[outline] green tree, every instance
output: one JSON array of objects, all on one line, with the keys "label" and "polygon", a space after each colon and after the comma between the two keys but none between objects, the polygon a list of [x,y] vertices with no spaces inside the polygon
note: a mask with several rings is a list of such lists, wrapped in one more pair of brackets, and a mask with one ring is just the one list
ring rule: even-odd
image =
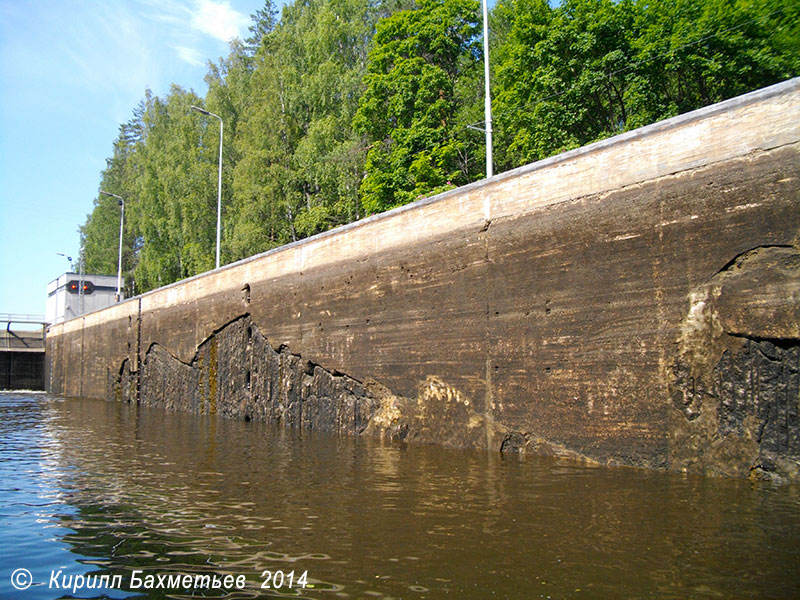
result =
[{"label": "green tree", "polygon": [[[189,111],[190,104],[198,104],[221,116],[225,124],[223,156],[223,224],[222,257],[226,263],[358,218],[363,215],[357,191],[365,169],[363,140],[350,126],[363,88],[368,51],[377,21],[410,0],[303,0],[286,6],[280,22],[275,19],[274,4],[268,0],[256,15],[246,45],[234,40],[228,56],[209,65],[205,100],[175,86],[164,99],[147,94],[133,121],[122,129],[100,187],[126,198],[125,267],[131,291],[140,292],[210,268],[213,262],[216,209],[216,174],[219,127],[216,121]],[[88,259],[102,271],[112,272],[118,218],[113,202],[100,196],[82,231]]]},{"label": "green tree", "polygon": [[273,0],[265,0],[264,6],[251,15],[252,23],[249,28],[251,34],[245,41],[245,47],[250,54],[254,54],[260,46],[263,39],[271,32],[272,32],[278,23],[278,10]]},{"label": "green tree", "polygon": [[662,0],[656,3],[638,2],[636,29],[638,35],[632,42],[634,64],[630,72],[626,99],[630,115],[627,126],[633,128],[682,113],[787,79],[800,73],[800,4],[789,0]]},{"label": "green tree", "polygon": [[553,9],[546,0],[513,0],[498,7],[514,14],[508,37],[498,53],[495,104],[501,167],[507,169],[780,81],[797,74],[800,38],[797,4],[787,0],[566,0]]},{"label": "green tree", "polygon": [[201,98],[174,85],[165,99],[150,97],[143,116],[144,142],[136,155],[138,178],[129,194],[137,199],[131,206],[130,215],[131,224],[141,243],[134,272],[139,292],[208,270],[214,266],[216,215],[216,172],[219,129],[216,121],[201,118],[189,108],[201,103]]},{"label": "green tree", "polygon": [[[143,143],[144,130],[143,117],[147,105],[143,101],[137,107],[132,118],[126,123],[120,126],[120,132],[114,144],[113,156],[106,161],[106,169],[102,172],[100,189],[121,195],[125,198],[127,212],[124,231],[122,266],[126,285],[125,294],[129,296],[135,292],[134,279],[130,274],[136,263],[136,237],[130,221],[129,210],[137,199],[128,195],[133,188],[137,178],[136,153]],[[94,203],[94,209],[80,230],[84,259],[84,270],[89,273],[112,274],[117,272],[119,245],[119,229],[120,209],[116,199],[99,194]]]},{"label": "green tree", "polygon": [[630,40],[634,35],[634,5],[628,0],[567,0],[558,8],[551,8],[546,0],[514,0],[515,17],[507,44],[500,52],[500,63],[497,69],[496,104],[501,164],[503,168],[510,168],[597,140],[625,129],[627,114],[624,100],[626,68],[631,62]]},{"label": "green tree", "polygon": [[[223,151],[223,188],[221,262],[226,263],[241,257],[234,253],[231,241],[238,222],[241,218],[232,199],[236,167],[242,157],[241,145],[237,141],[241,136],[240,127],[251,111],[254,96],[251,84],[254,70],[254,60],[244,45],[236,39],[230,43],[230,51],[228,56],[208,65],[208,72],[205,78],[208,88],[204,104],[208,110],[220,116],[224,122]],[[211,116],[210,126],[214,128],[218,128],[218,121]],[[197,114],[196,118],[208,119]]]},{"label": "green tree", "polygon": [[346,223],[363,215],[357,191],[363,174],[364,150],[362,141],[351,125],[363,87],[368,48],[378,19],[388,10],[386,3],[376,3],[369,0],[309,0],[286,5],[279,24],[262,37],[260,46],[255,55],[251,85],[251,99],[236,144],[241,158],[234,173],[233,202],[236,218],[230,233],[231,258],[241,258]]},{"label": "green tree", "polygon": [[366,135],[370,145],[366,160],[366,175],[359,190],[367,212],[377,212],[415,200],[419,197],[469,180],[471,175],[460,168],[459,155],[465,151],[465,142],[454,135],[457,125],[455,117],[459,107],[456,98],[456,88],[462,73],[473,68],[480,57],[478,30],[478,3],[474,0],[419,0],[417,9],[398,12],[379,22],[370,54],[365,81],[366,89],[360,100],[354,123],[356,130]]}]

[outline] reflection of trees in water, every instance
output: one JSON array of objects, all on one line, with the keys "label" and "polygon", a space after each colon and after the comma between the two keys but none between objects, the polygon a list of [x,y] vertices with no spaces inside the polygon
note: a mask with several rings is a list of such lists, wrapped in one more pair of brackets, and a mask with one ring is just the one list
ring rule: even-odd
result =
[{"label": "reflection of trees in water", "polygon": [[[59,525],[72,531],[61,538],[80,558],[77,562],[97,568],[90,575],[120,575],[126,587],[134,570],[142,570],[141,576],[172,573],[247,576],[248,586],[228,597],[254,597],[267,595],[266,590],[260,590],[260,575],[265,569],[289,571],[329,557],[318,553],[288,554],[273,550],[270,529],[279,527],[281,520],[260,510],[254,502],[236,499],[242,491],[246,495],[253,482],[241,478],[246,470],[239,462],[246,457],[231,454],[224,457],[225,467],[217,456],[216,425],[213,421],[110,403],[75,401],[65,410],[57,405],[50,408],[46,419],[51,437],[60,441],[56,461],[60,466],[58,477],[63,501],[75,508],[75,512],[57,515]],[[316,591],[339,589],[334,585],[314,580],[312,567],[309,579]],[[146,597],[155,598],[192,590],[149,590]],[[227,595],[228,590],[202,589],[203,596]],[[284,587],[281,596],[291,592]]]},{"label": "reflection of trees in water", "polygon": [[[204,588],[192,589],[151,589],[141,597],[154,598],[173,597],[177,594],[201,592],[204,597],[224,596],[234,598],[262,597],[269,594],[258,588],[262,580],[258,578],[264,569],[290,571],[299,559],[327,558],[323,556],[297,557],[263,550],[264,543],[226,534],[226,529],[199,525],[202,530],[196,531],[178,526],[163,530],[157,525],[133,507],[84,504],[89,499],[74,495],[70,500],[77,509],[77,514],[59,516],[59,525],[73,531],[61,537],[63,541],[71,546],[70,550],[81,557],[76,562],[91,568],[85,575],[96,578],[120,576],[124,588],[136,595],[140,592],[129,587],[133,571],[139,571],[137,578],[142,581],[148,575],[188,574],[193,576],[204,575],[216,576],[219,581],[226,575],[245,575],[249,581],[244,590]],[[339,587],[310,579],[315,591],[334,590]],[[280,596],[284,597],[290,592],[287,587]],[[65,569],[64,577],[73,573]],[[294,590],[295,597],[300,590]]]}]

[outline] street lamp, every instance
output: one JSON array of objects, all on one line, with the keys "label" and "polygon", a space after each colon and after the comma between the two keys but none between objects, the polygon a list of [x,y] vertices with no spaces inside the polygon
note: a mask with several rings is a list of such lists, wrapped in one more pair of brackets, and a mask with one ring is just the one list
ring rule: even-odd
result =
[{"label": "street lamp", "polygon": [[486,177],[490,178],[493,174],[492,143],[492,122],[491,105],[490,82],[489,49],[488,24],[488,15],[487,0],[482,0],[483,24],[484,67],[485,83],[485,115],[486,153]]},{"label": "street lamp", "polygon": [[221,205],[222,183],[222,161],[223,139],[223,121],[220,116],[192,104],[191,109],[203,114],[217,118],[220,123],[220,138],[218,176],[218,193],[217,216],[216,241],[216,268],[220,267],[220,243],[221,221]]},{"label": "street lamp", "polygon": [[[60,317],[54,315],[55,319],[55,322],[59,322],[59,319],[63,321],[66,316],[66,311],[68,310],[72,312],[74,317],[83,314],[83,289],[84,285],[83,280],[83,265],[82,261],[83,247],[81,242],[81,247],[79,251],[79,272],[80,274],[78,286],[79,304],[79,310],[76,315],[74,308],[70,304],[65,302],[64,311],[64,315]],[[74,269],[74,264],[72,264],[72,257],[64,253],[57,252],[56,255],[66,258],[70,263],[70,269]],[[65,277],[64,285],[66,286],[68,282]],[[56,312],[58,312],[58,307],[56,306]],[[57,281],[61,278],[59,277],[56,281]]]},{"label": "street lamp", "polygon": [[116,198],[121,209],[120,224],[119,246],[118,269],[117,289],[116,296],[116,302],[119,302],[121,298],[121,278],[122,256],[123,231],[124,217],[124,209],[125,205],[124,200],[121,196],[100,190],[100,193],[107,196]]}]

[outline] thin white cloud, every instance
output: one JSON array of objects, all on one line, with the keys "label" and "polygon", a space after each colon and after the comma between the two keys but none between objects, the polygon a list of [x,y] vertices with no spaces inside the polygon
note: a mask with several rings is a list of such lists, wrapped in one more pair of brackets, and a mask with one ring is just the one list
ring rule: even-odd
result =
[{"label": "thin white cloud", "polygon": [[140,5],[147,8],[142,15],[149,19],[169,25],[177,29],[184,28],[191,19],[194,11],[185,0],[140,0]]},{"label": "thin white cloud", "polygon": [[245,36],[250,23],[250,17],[235,10],[231,5],[229,0],[138,0],[143,10],[142,16],[150,21],[172,40],[171,47],[182,62],[195,67],[205,64],[205,60],[209,55],[208,41],[228,43],[232,38]]},{"label": "thin white cloud", "polygon": [[201,66],[205,64],[202,54],[198,49],[189,47],[176,45],[174,48],[181,60],[191,65],[197,66]]},{"label": "thin white cloud", "polygon": [[248,16],[238,12],[231,7],[228,1],[216,2],[212,0],[198,0],[192,19],[193,28],[222,41],[227,42],[236,37],[240,37],[242,33],[248,27],[250,20]]}]

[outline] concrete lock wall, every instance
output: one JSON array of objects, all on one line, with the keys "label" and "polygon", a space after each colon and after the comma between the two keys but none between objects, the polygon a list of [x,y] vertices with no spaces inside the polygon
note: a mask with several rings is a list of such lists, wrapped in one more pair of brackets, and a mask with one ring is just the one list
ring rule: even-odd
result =
[{"label": "concrete lock wall", "polygon": [[800,80],[796,79],[576,150],[331,231],[157,290],[51,328],[46,339],[52,393],[108,398],[295,426],[447,445],[574,456],[595,462],[793,480],[800,478],[800,426],[798,422],[800,342]]}]

